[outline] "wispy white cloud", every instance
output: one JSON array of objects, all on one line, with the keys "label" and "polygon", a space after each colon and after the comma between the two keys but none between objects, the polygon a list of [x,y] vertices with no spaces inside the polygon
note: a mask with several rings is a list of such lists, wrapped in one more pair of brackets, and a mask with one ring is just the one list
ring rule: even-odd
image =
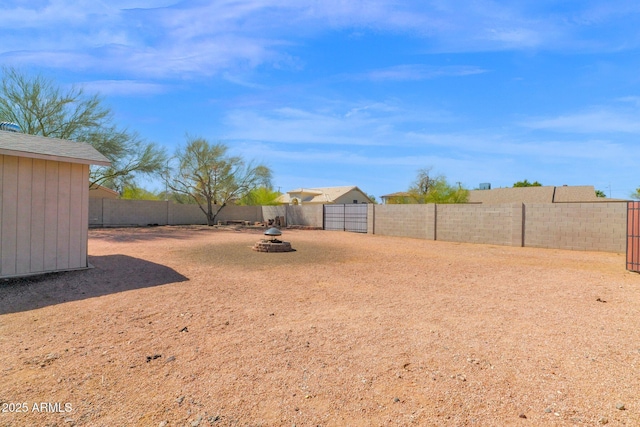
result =
[{"label": "wispy white cloud", "polygon": [[[424,127],[423,115],[419,112],[409,113],[410,109],[384,103],[374,103],[351,107],[346,113],[308,111],[303,109],[287,107],[265,112],[238,110],[229,113],[224,122],[226,128],[225,139],[257,143],[291,144],[321,146],[339,146],[344,148],[332,148],[326,155],[344,150],[351,151],[364,147],[370,147],[381,152],[389,150],[401,152],[414,151],[414,155],[389,157],[388,153],[376,160],[369,157],[372,162],[387,162],[389,158],[403,158],[408,159],[425,156],[429,153],[456,157],[467,156],[472,160],[480,156],[489,156],[499,159],[516,159],[546,163],[565,163],[574,161],[611,160],[624,156],[625,144],[614,139],[577,136],[549,137],[542,138],[524,134],[516,127],[509,129],[467,129],[459,131],[446,130],[438,132],[417,131],[415,127]],[[445,123],[450,130],[456,124],[450,116],[447,120],[437,120],[441,124]]]},{"label": "wispy white cloud", "polygon": [[604,108],[571,114],[561,115],[556,117],[535,119],[521,123],[523,126],[534,129],[562,132],[584,134],[617,133],[640,133],[640,120],[638,120],[640,112],[637,110],[632,113],[625,111],[620,111]]},{"label": "wispy white cloud", "polygon": [[98,93],[107,96],[120,96],[153,95],[167,92],[168,88],[164,85],[160,84],[137,81],[129,80],[101,80],[81,83],[79,84],[90,93]]},{"label": "wispy white cloud", "polygon": [[368,146],[383,145],[382,139],[377,134],[387,125],[382,125],[374,120],[360,117],[350,117],[310,112],[292,108],[282,108],[266,113],[261,113],[254,111],[235,111],[228,114],[225,123],[228,129],[225,139],[263,141],[291,144],[353,145]]},{"label": "wispy white cloud", "polygon": [[[637,8],[626,4],[606,6],[576,5],[564,12],[543,12],[535,9],[536,2],[508,6],[494,1],[421,3],[386,0],[370,1],[327,0],[322,2],[293,0],[224,0],[213,2],[190,2],[138,0],[109,2],[88,0],[70,3],[63,0],[19,2],[3,10],[3,27],[0,31],[0,53],[7,61],[18,60],[41,65],[37,58],[58,56],[52,66],[72,69],[78,65],[78,56],[91,56],[91,61],[81,61],[85,66],[100,70],[116,61],[121,66],[120,71],[129,75],[186,77],[231,72],[237,68],[296,63],[296,58],[289,53],[289,46],[307,38],[312,38],[336,29],[387,31],[408,35],[427,41],[426,49],[460,51],[519,49],[554,49],[573,46],[588,47],[593,37],[583,32],[583,28],[614,28],[621,13],[635,13]],[[411,65],[374,71],[370,78],[410,80],[430,78],[439,72]],[[603,49],[620,47],[621,42],[637,45],[640,41],[611,31],[609,39],[601,38],[593,46]],[[468,72],[482,72],[469,67]],[[568,19],[580,15],[582,19]]]},{"label": "wispy white cloud", "polygon": [[348,78],[372,80],[376,82],[383,81],[413,81],[430,79],[449,76],[465,76],[484,73],[488,71],[480,67],[470,66],[433,66],[417,64],[407,64],[405,65],[399,65],[386,68],[373,70],[365,73],[352,76],[345,76]]},{"label": "wispy white cloud", "polygon": [[236,109],[227,113],[223,123],[226,128],[225,139],[273,142],[295,144],[345,145],[362,146],[411,146],[425,143],[402,130],[408,127],[423,126],[427,123],[449,123],[454,119],[447,112],[431,111],[420,108],[405,108],[392,102],[341,103],[336,101],[332,106],[321,110],[312,110],[288,106],[267,110]]},{"label": "wispy white cloud", "polygon": [[640,109],[640,96],[625,96],[627,97],[623,97],[616,99],[616,101],[631,104]]}]

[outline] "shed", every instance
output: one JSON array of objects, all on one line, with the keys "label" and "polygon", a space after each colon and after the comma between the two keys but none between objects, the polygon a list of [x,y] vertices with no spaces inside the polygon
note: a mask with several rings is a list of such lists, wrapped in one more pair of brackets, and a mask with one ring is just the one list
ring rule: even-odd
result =
[{"label": "shed", "polygon": [[0,278],[87,268],[89,165],[110,165],[109,160],[89,144],[0,130]]}]

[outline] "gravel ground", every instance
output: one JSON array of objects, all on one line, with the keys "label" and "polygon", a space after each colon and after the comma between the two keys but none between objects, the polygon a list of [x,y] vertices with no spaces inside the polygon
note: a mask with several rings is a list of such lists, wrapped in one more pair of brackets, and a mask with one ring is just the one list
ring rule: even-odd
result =
[{"label": "gravel ground", "polygon": [[640,425],[640,275],[626,272],[623,254],[534,249],[453,243],[325,231],[285,230],[283,236],[297,251],[286,253],[256,253],[249,248],[262,237],[260,230],[198,227],[159,227],[155,228],[90,230],[89,253],[94,269],[0,282],[0,426],[428,426],[505,426]]}]

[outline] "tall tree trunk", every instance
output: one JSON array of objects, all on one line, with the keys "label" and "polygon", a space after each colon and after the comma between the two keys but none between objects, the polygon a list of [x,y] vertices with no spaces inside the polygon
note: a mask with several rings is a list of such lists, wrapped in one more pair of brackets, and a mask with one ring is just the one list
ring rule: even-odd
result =
[{"label": "tall tree trunk", "polygon": [[208,226],[212,226],[215,225],[215,220],[216,214],[213,213],[211,198],[207,200],[208,207],[207,218],[207,222]]}]

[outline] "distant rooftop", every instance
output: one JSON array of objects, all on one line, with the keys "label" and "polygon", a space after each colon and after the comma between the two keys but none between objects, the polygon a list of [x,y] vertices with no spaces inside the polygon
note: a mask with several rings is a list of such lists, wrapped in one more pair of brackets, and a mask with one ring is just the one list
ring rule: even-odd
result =
[{"label": "distant rooftop", "polygon": [[612,199],[602,198],[596,196],[594,186],[586,185],[582,186],[546,186],[524,187],[500,188],[488,190],[470,190],[468,203],[496,204],[501,203],[560,203],[583,202],[599,202],[612,201]]}]

